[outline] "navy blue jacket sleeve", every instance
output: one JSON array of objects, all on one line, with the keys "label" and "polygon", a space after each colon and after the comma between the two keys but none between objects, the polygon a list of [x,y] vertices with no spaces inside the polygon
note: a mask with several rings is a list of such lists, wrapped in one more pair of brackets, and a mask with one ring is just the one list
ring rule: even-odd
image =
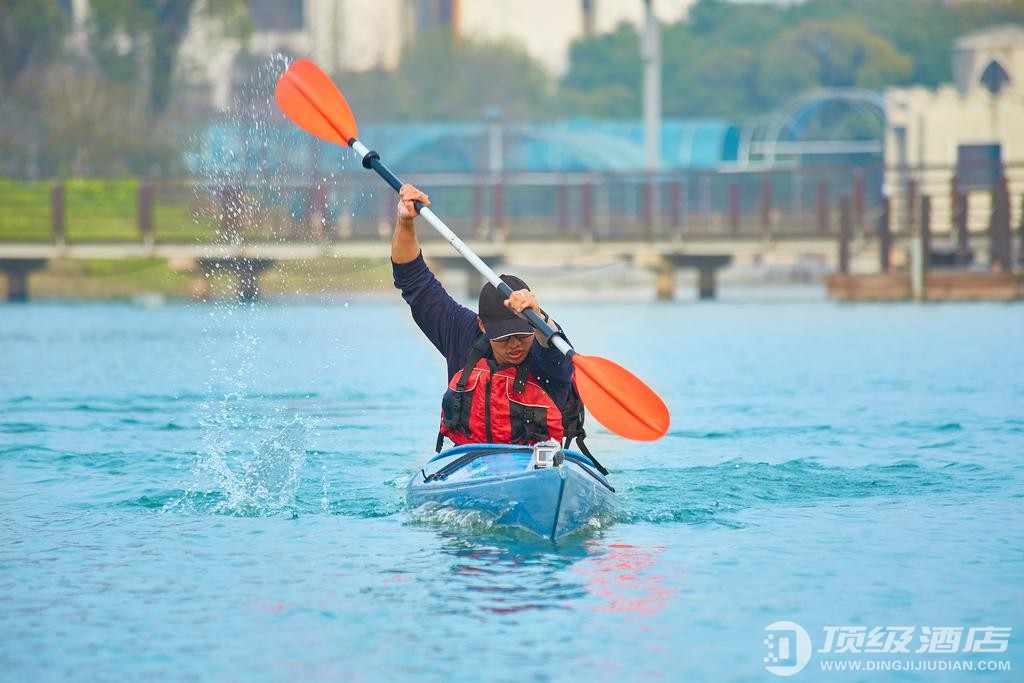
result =
[{"label": "navy blue jacket sleeve", "polygon": [[402,296],[410,307],[414,321],[428,339],[446,359],[449,379],[463,367],[470,347],[479,332],[476,313],[453,299],[429,269],[420,253],[415,260],[404,264],[392,263],[395,286],[401,290]]}]

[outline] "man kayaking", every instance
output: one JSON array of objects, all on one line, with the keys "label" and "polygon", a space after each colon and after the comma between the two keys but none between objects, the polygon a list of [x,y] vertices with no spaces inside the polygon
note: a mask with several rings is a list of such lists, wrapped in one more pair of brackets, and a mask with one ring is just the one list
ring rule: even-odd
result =
[{"label": "man kayaking", "polygon": [[[547,316],[524,281],[512,275],[500,276],[514,291],[507,301],[490,282],[481,289],[477,313],[459,304],[445,290],[424,262],[415,227],[416,210],[414,200],[430,206],[428,195],[408,183],[401,187],[391,253],[395,284],[410,307],[414,321],[447,361],[449,384],[442,403],[442,420],[436,448],[440,452],[445,436],[458,445],[470,443],[517,443],[530,444],[550,439],[561,440],[564,434],[563,419],[572,386],[573,364],[519,314],[529,308],[537,312],[553,329],[562,330]],[[577,401],[572,401],[568,412],[575,414]],[[576,426],[570,424],[569,436],[575,436]]]}]

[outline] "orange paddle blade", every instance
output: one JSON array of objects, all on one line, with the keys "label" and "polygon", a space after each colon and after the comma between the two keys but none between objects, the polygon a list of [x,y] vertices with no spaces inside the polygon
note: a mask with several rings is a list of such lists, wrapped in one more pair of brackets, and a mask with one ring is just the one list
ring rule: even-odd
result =
[{"label": "orange paddle blade", "polygon": [[670,421],[670,416],[667,408],[659,396],[637,377],[617,364],[601,357],[583,356],[577,353],[571,357],[576,369],[575,382],[581,398],[587,409],[601,424],[611,431],[624,437],[636,440],[651,441],[661,438],[667,431]]},{"label": "orange paddle blade", "polygon": [[275,98],[282,112],[298,126],[317,137],[347,147],[351,139],[358,137],[357,123],[349,106],[341,92],[328,76],[314,63],[307,59],[300,59],[292,64],[279,79],[275,92]]}]

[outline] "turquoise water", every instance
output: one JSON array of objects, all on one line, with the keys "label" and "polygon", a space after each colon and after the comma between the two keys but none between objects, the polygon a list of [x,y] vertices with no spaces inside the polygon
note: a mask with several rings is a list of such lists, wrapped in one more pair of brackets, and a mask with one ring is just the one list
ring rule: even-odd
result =
[{"label": "turquoise water", "polygon": [[423,516],[403,509],[403,484],[432,453],[444,365],[417,332],[395,296],[390,300],[144,309],[114,304],[0,306],[0,643],[2,680],[419,681],[777,681],[764,667],[766,625],[783,620],[800,623],[816,640],[827,625],[1013,626],[1008,651],[1000,655],[920,655],[930,661],[1010,660],[1011,672],[822,673],[818,655],[792,680],[1020,680],[1024,611],[1024,311],[1020,306],[838,306],[825,303],[549,305],[583,352],[611,357],[646,379],[664,396],[673,413],[672,431],[658,444],[626,443],[595,427],[590,443],[611,471],[624,503],[615,522],[558,543],[530,539],[466,516]]}]

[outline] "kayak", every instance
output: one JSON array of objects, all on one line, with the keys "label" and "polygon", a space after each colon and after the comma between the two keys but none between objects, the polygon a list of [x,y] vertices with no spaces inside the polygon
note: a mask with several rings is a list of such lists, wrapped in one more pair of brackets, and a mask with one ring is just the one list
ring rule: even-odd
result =
[{"label": "kayak", "polygon": [[430,504],[445,507],[484,512],[493,517],[497,524],[522,528],[549,539],[556,539],[575,532],[597,518],[614,510],[617,503],[615,490],[589,457],[576,451],[564,450],[555,441],[532,445],[471,444],[455,447],[438,454],[410,479],[407,487],[406,502],[411,509]]}]

